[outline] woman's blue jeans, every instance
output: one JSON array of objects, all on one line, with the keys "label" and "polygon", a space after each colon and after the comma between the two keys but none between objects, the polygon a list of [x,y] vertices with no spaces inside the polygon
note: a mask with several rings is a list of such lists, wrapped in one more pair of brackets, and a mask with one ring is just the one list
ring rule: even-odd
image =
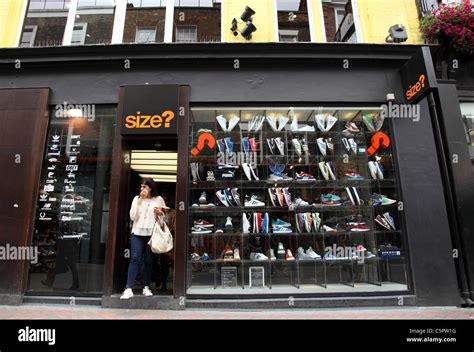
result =
[{"label": "woman's blue jeans", "polygon": [[[152,267],[152,263],[153,255],[152,257],[151,247],[147,244],[152,236],[138,236],[131,233],[131,257],[129,266],[128,271],[128,275],[126,288],[133,288],[138,271],[142,268],[142,282],[143,286],[150,286]],[[141,258],[143,254],[143,264],[140,268]]]}]

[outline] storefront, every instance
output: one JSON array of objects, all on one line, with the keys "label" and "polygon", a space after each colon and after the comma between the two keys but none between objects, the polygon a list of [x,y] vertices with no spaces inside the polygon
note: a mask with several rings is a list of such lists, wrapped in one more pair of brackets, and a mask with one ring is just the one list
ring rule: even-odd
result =
[{"label": "storefront", "polygon": [[[38,166],[24,197],[34,197],[34,207],[23,215],[32,224],[15,243],[38,246],[40,261],[29,266],[23,262],[7,275],[1,291],[13,303],[36,295],[97,297],[104,307],[170,307],[176,309],[205,306],[284,307],[297,306],[459,305],[450,216],[432,113],[422,89],[416,89],[421,72],[432,78],[423,83],[430,89],[452,89],[432,79],[433,68],[422,60],[422,71],[405,77],[400,69],[420,52],[420,46],[313,44],[187,44],[182,46],[150,45],[22,49],[2,50],[0,87],[11,103],[8,112],[27,110],[24,87],[44,95],[44,104],[36,107],[42,138],[33,154]],[[128,213],[140,176],[146,176],[148,167],[159,165],[158,184],[176,210],[175,245],[167,291],[150,299],[138,296],[125,302],[118,298],[125,285],[130,223]],[[163,118],[162,124],[142,118],[135,131],[123,131],[127,117],[154,116]],[[415,105],[405,105],[406,90],[420,98]],[[11,62],[21,57],[22,70],[18,71]],[[8,282],[20,282],[14,289]],[[40,110],[49,111],[47,120]]]}]

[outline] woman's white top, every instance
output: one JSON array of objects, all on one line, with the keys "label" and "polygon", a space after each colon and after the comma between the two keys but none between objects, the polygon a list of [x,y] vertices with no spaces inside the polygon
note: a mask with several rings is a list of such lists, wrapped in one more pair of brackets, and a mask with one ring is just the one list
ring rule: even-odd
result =
[{"label": "woman's white top", "polygon": [[130,211],[130,217],[133,222],[132,233],[138,236],[151,236],[153,227],[155,222],[155,216],[154,209],[155,207],[162,208],[167,208],[166,204],[161,196],[150,198],[143,199],[140,205],[138,204],[139,196],[135,196],[133,200],[132,205]]}]

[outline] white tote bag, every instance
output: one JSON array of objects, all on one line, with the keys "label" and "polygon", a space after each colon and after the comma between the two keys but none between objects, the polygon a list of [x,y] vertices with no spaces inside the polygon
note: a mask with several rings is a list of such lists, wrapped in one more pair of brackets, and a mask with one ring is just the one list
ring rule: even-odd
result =
[{"label": "white tote bag", "polygon": [[159,217],[155,222],[152,232],[151,240],[147,243],[151,246],[151,250],[153,253],[162,254],[167,253],[173,249],[173,238],[169,229],[166,223],[163,218],[164,217]]}]

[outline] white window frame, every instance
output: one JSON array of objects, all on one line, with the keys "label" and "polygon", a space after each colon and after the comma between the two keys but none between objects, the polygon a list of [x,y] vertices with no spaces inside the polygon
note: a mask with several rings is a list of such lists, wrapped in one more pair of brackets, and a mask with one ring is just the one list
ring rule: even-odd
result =
[{"label": "white window frame", "polygon": [[[174,42],[181,43],[193,43],[197,42],[197,26],[195,25],[182,25],[178,26],[177,24],[175,32],[175,37],[176,41]],[[178,29],[184,29],[186,28],[194,28],[195,32],[195,40],[193,41],[178,41]]]},{"label": "white window frame", "polygon": [[[35,40],[38,26],[36,25],[26,25],[25,24],[24,29],[33,29],[31,32],[31,37],[28,46],[23,46],[22,44],[21,38],[20,40],[19,47],[33,47],[34,45]],[[22,39],[25,31],[23,29],[22,37],[21,37]]]},{"label": "white window frame", "polygon": [[290,36],[295,37],[297,38],[296,42],[298,42],[298,40],[299,30],[296,29],[292,30],[288,30],[284,29],[286,30],[279,30],[279,38],[278,36],[279,42],[288,42],[286,41],[282,41],[280,40],[280,36]]},{"label": "white window frame", "polygon": [[[157,27],[147,26],[136,26],[135,43],[142,44],[151,43],[155,43],[156,41],[156,37]],[[151,41],[141,42],[137,41],[138,35],[140,31],[140,30],[144,30],[153,31],[154,35],[153,36],[153,40]]]},{"label": "white window frame", "polygon": [[83,45],[85,44],[85,40],[87,32],[87,27],[88,23],[86,22],[78,22],[74,24],[73,31],[73,35],[74,33],[74,27],[78,26],[82,26],[82,31],[83,31],[81,39],[80,38],[81,43],[77,44],[78,43],[72,43],[72,36],[71,39],[71,45]]}]

